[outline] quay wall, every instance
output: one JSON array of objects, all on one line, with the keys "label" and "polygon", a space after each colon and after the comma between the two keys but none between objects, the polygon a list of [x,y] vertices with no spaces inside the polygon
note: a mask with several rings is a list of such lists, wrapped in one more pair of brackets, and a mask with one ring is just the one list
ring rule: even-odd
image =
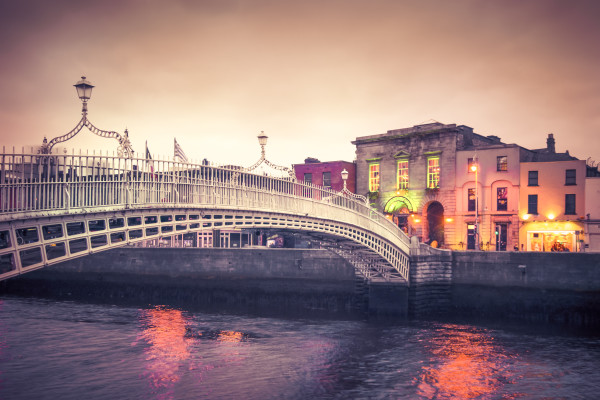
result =
[{"label": "quay wall", "polygon": [[550,253],[516,252],[461,252],[453,251],[452,256],[452,276],[450,288],[450,312],[455,315],[497,318],[524,319],[532,321],[543,321],[600,327],[600,253]]},{"label": "quay wall", "polygon": [[138,248],[128,247],[101,252],[28,273],[0,283],[0,294],[53,295],[69,298],[100,298],[108,301],[139,298],[152,303],[176,300],[218,307],[239,305],[254,309],[302,309],[312,311],[354,313],[358,310],[375,314],[420,317],[443,316],[543,321],[600,327],[600,253],[464,252],[434,249],[415,242],[411,248],[410,286],[377,283],[368,285],[357,276],[353,267],[340,256],[325,250],[303,249],[224,249]]},{"label": "quay wall", "polygon": [[307,249],[260,249],[190,248],[145,248],[125,247],[89,255],[37,270],[3,282],[0,292],[16,294],[57,296],[61,298],[87,298],[124,301],[131,300],[141,300],[153,303],[181,301],[187,305],[195,303],[216,308],[269,308],[282,311],[292,309],[332,312],[352,312],[365,307],[364,294],[357,291],[354,267],[337,255],[328,251]]}]

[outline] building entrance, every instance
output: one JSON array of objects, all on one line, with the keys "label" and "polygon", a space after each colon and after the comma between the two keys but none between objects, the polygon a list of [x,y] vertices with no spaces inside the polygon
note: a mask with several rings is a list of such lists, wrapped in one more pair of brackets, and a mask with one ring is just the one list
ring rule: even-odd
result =
[{"label": "building entrance", "polygon": [[476,238],[476,226],[473,224],[468,224],[467,227],[467,249],[470,250],[475,250]]},{"label": "building entrance", "polygon": [[444,209],[441,203],[437,202],[433,202],[428,206],[427,211],[427,220],[429,232],[429,243],[433,243],[433,241],[436,241],[438,246],[443,245],[444,243]]},{"label": "building entrance", "polygon": [[508,225],[505,223],[497,223],[496,226],[495,230],[496,244],[496,251],[506,251],[507,247],[507,231]]}]

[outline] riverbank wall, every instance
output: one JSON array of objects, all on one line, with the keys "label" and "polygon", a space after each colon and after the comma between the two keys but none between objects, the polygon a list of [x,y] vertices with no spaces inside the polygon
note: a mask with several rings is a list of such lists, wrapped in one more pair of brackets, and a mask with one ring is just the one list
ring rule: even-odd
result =
[{"label": "riverbank wall", "polygon": [[269,249],[265,248],[243,249],[208,248],[146,248],[124,247],[70,260],[63,263],[43,268],[3,282],[0,293],[80,299],[96,299],[108,301],[141,301],[155,304],[163,302],[194,304],[221,309],[239,308],[243,310],[270,309],[274,312],[289,310],[307,310],[311,312],[350,313],[364,310],[368,305],[368,288],[361,280],[356,278],[354,267],[337,255],[328,251],[307,249]]},{"label": "riverbank wall", "polygon": [[362,313],[420,318],[445,316],[538,321],[600,327],[600,253],[462,252],[439,250],[414,242],[411,248],[411,265],[409,286],[380,283],[367,284],[357,275],[353,266],[331,251],[310,249],[269,249],[263,248],[235,249],[143,248],[127,247],[94,254],[35,271],[7,280],[0,285],[0,293],[13,294],[103,299],[107,301],[138,299],[154,304],[166,301],[178,301],[212,307],[241,307],[246,310],[307,310],[312,313]]},{"label": "riverbank wall", "polygon": [[452,275],[449,300],[449,312],[458,316],[468,316],[516,319],[600,327],[600,253],[479,252],[456,252],[452,253]]}]

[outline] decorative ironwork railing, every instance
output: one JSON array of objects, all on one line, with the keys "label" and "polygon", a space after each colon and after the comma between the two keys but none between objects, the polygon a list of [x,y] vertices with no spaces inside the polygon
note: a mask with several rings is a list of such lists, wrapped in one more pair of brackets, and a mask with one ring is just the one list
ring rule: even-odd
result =
[{"label": "decorative ironwork railing", "polygon": [[14,152],[1,154],[0,177],[0,222],[16,218],[23,219],[51,215],[115,209],[187,207],[196,208],[218,207],[280,212],[326,219],[348,223],[370,231],[396,245],[405,254],[409,254],[409,239],[395,224],[355,196],[286,178],[277,178],[248,173],[241,167],[230,166],[220,167],[205,163],[185,163],[168,160],[152,160],[134,157],[128,158],[90,153],[54,155],[18,153]]}]

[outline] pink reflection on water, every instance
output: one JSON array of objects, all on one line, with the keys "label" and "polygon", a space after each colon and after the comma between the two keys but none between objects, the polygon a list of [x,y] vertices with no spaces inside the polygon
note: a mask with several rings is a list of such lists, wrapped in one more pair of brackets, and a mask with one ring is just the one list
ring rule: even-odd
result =
[{"label": "pink reflection on water", "polygon": [[232,331],[220,331],[216,339],[220,342],[238,343],[242,341],[243,337],[243,333],[242,332]]},{"label": "pink reflection on water", "polygon": [[185,337],[188,320],[180,310],[171,309],[158,305],[155,309],[142,310],[140,318],[144,326],[140,336],[148,345],[145,349],[146,371],[143,375],[149,380],[153,393],[157,394],[158,399],[174,399],[173,388],[174,384],[180,380],[182,372],[181,370],[185,363],[190,357],[190,345]]},{"label": "pink reflection on water", "polygon": [[512,379],[512,374],[507,369],[508,356],[503,348],[486,332],[471,327],[467,328],[459,325],[445,324],[436,330],[437,334],[426,347],[431,351],[431,365],[423,367],[418,384],[418,395],[428,399],[448,399],[501,398],[506,399],[520,397],[516,394],[499,396],[500,389]]}]

